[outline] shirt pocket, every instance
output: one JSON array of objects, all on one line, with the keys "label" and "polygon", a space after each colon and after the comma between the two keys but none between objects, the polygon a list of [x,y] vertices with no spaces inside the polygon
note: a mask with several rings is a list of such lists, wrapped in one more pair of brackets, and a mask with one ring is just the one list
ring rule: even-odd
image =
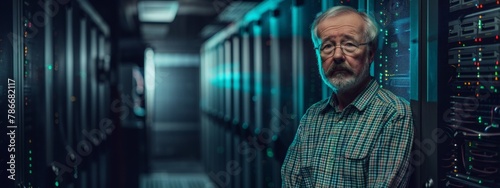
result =
[{"label": "shirt pocket", "polygon": [[360,184],[364,184],[367,182],[369,161],[371,149],[373,146],[374,139],[365,135],[364,136],[354,137],[352,135],[348,141],[343,143],[342,147],[343,151],[341,155],[342,160],[341,165],[341,173],[343,177],[342,179],[349,182],[356,182]]}]

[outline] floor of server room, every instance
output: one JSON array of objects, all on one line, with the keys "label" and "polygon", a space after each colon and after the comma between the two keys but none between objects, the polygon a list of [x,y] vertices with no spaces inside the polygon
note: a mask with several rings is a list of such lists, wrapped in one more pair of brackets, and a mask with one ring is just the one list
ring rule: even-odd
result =
[{"label": "floor of server room", "polygon": [[202,165],[198,162],[190,161],[180,161],[170,162],[158,161],[154,161],[152,167],[153,167],[152,171],[154,171],[149,175],[145,175],[140,178],[140,188],[215,188],[215,185],[211,182],[209,178],[203,171]]},{"label": "floor of server room", "polygon": [[[150,163],[151,173],[140,177],[139,184],[140,188],[214,188],[216,187],[205,172],[200,160],[195,157],[190,156],[192,154],[189,148],[193,149],[194,147],[181,147],[187,145],[194,145],[192,137],[192,127],[197,126],[192,123],[187,124],[183,124],[183,126],[169,126],[172,127],[184,127],[182,130],[178,129],[167,129],[164,127],[170,127],[165,123],[156,123],[153,127],[153,137],[151,145],[153,150]],[[172,153],[181,153],[177,155],[172,155]]]}]

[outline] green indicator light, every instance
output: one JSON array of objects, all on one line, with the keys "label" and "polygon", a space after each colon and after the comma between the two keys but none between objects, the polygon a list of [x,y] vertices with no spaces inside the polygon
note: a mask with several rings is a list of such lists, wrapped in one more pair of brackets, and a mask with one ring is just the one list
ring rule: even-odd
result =
[{"label": "green indicator light", "polygon": [[32,154],[32,150],[29,150],[29,154]]},{"label": "green indicator light", "polygon": [[267,155],[270,159],[271,158],[275,155],[274,154],[271,148],[267,148]]},{"label": "green indicator light", "polygon": [[32,164],[29,164],[29,167],[32,167]]},{"label": "green indicator light", "polygon": [[32,159],[33,158],[29,157],[29,161],[32,161]]},{"label": "green indicator light", "polygon": [[484,86],[480,86],[480,89],[484,89]]},{"label": "green indicator light", "polygon": [[481,134],[478,134],[478,139],[481,139]]},{"label": "green indicator light", "polygon": [[494,89],[494,86],[490,86],[490,89]]},{"label": "green indicator light", "polygon": [[479,180],[479,184],[483,183],[482,182],[482,180]]},{"label": "green indicator light", "polygon": [[498,76],[498,72],[495,72],[495,76]]},{"label": "green indicator light", "polygon": [[495,89],[494,92],[497,93],[497,89]]},{"label": "green indicator light", "polygon": [[32,174],[32,170],[29,170],[29,174]]},{"label": "green indicator light", "polygon": [[48,68],[50,70],[52,70],[52,65],[49,65]]},{"label": "green indicator light", "polygon": [[469,161],[472,161],[472,157],[469,157]]},{"label": "green indicator light", "polygon": [[59,186],[59,182],[57,180],[55,183],[56,188],[57,187]]},{"label": "green indicator light", "polygon": [[458,89],[461,89],[461,86],[457,86]]}]

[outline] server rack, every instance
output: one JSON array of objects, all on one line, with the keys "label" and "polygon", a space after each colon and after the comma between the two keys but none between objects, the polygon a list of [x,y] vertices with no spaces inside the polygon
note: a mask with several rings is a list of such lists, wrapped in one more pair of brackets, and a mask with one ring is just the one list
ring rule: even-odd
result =
[{"label": "server rack", "polygon": [[[82,131],[90,131],[89,127],[84,127],[91,123],[84,120],[88,119],[86,112],[86,99],[87,79],[91,78],[84,76],[90,71],[87,60],[89,50],[86,23],[93,23],[102,39],[109,35],[109,30],[92,8],[87,1],[39,1],[26,0],[22,1],[7,1],[2,3],[2,37],[0,41],[0,47],[2,66],[2,79],[15,79],[16,87],[15,103],[12,99],[12,112],[15,111],[16,151],[16,173],[15,180],[7,179],[2,179],[2,186],[12,187],[16,186],[25,187],[87,187],[88,182],[101,182],[100,186],[94,183],[95,187],[106,187],[107,181],[85,177],[88,172],[85,167],[94,160],[91,156],[103,153],[95,149],[96,145],[86,145],[81,141],[92,142]],[[1,104],[7,106],[8,92],[8,85],[1,84],[2,94]],[[105,169],[107,165],[100,165],[101,177],[107,176]],[[101,48],[101,58],[109,53],[109,49]],[[99,118],[104,118],[104,111],[99,111]],[[101,40],[101,46],[105,46],[106,40]],[[95,95],[91,98],[107,97]],[[103,110],[110,108],[101,106]]]},{"label": "server rack", "polygon": [[449,32],[443,45],[447,51],[443,53],[448,55],[438,69],[448,72],[448,82],[440,83],[445,89],[439,90],[442,94],[442,112],[443,118],[440,122],[440,127],[446,134],[438,148],[439,152],[438,162],[439,166],[439,186],[446,187],[496,187],[500,186],[499,172],[498,172],[500,160],[498,153],[500,146],[500,130],[498,125],[499,113],[498,109],[500,105],[498,90],[499,83],[497,74],[500,50],[500,2],[491,0],[471,1],[458,1],[452,0],[441,5],[441,10],[448,13],[443,21],[448,27]]},{"label": "server rack", "polygon": [[231,129],[233,133],[232,142],[232,161],[229,161],[233,164],[237,164],[240,168],[236,170],[235,174],[231,182],[232,187],[242,187],[241,183],[242,177],[241,166],[243,158],[239,155],[238,148],[241,141],[240,135],[241,131],[242,109],[242,102],[243,104],[241,88],[242,84],[241,77],[242,72],[241,53],[241,37],[234,34],[231,38],[233,47],[232,48],[232,77],[232,85],[233,105],[234,113],[231,126]]}]

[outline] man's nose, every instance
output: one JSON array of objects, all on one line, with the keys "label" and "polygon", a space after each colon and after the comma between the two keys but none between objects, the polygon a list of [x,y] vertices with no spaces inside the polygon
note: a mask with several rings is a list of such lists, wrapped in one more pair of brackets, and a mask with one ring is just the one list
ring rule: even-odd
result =
[{"label": "man's nose", "polygon": [[344,54],[341,47],[339,46],[337,46],[332,53],[333,53],[333,60],[336,64],[340,64],[340,63],[344,62]]}]

